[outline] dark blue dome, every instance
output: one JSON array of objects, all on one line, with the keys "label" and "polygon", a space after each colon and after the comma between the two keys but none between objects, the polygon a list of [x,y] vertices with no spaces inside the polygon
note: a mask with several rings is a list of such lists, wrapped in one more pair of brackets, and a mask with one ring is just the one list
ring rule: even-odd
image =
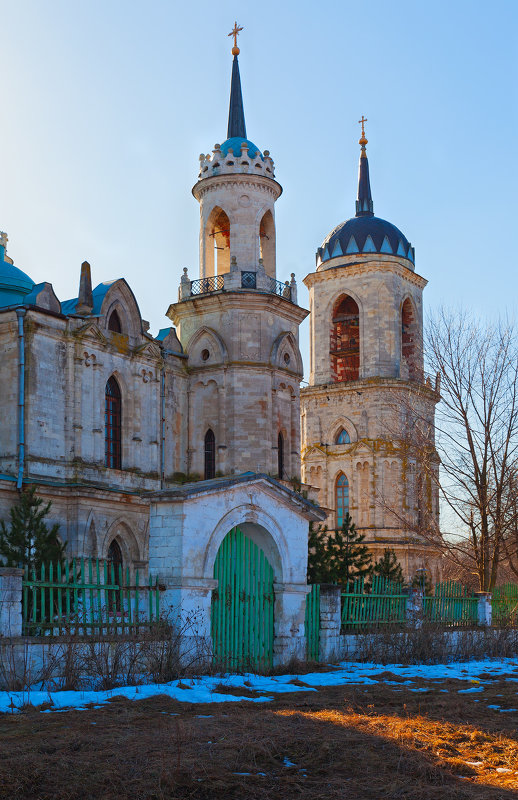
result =
[{"label": "dark blue dome", "polygon": [[405,258],[414,264],[414,249],[403,234],[396,226],[385,220],[369,215],[353,217],[337,226],[325,239],[316,254],[317,264],[338,256],[362,253],[376,253],[396,255]]}]

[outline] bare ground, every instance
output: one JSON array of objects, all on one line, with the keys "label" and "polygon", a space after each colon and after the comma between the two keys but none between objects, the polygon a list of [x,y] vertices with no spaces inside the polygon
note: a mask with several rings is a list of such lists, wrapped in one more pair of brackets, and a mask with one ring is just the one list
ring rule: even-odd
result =
[{"label": "bare ground", "polygon": [[437,682],[417,680],[413,688],[424,686],[428,692],[412,692],[405,686],[342,686],[278,696],[271,703],[185,704],[160,696],[136,702],[116,697],[104,708],[48,714],[29,708],[23,714],[0,715],[0,798],[30,798],[34,800],[90,800],[192,798],[199,800],[286,800],[293,797],[302,800],[396,800],[444,800],[469,798],[504,800],[518,797],[518,738],[515,712],[500,713],[487,708],[491,703],[504,708],[518,708],[517,683],[501,680],[472,695],[457,694],[470,684],[458,681]]}]

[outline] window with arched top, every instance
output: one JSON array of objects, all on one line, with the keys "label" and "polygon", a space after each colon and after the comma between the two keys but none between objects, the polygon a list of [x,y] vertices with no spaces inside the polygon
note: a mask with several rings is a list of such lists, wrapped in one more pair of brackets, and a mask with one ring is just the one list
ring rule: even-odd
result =
[{"label": "window with arched top", "polygon": [[116,469],[121,469],[121,394],[119,386],[113,375],[108,381],[105,388],[105,467]]},{"label": "window with arched top", "polygon": [[[121,549],[117,541],[113,539],[108,549],[107,561],[108,573],[108,583],[120,587],[123,581],[123,558]],[[108,607],[110,611],[121,611],[121,595],[120,591],[114,590],[108,590]]]},{"label": "window with arched top", "polygon": [[342,472],[336,481],[335,494],[336,522],[337,528],[341,528],[343,524],[346,515],[349,511],[349,483],[347,478]]},{"label": "window with arched top", "polygon": [[275,278],[276,273],[275,256],[276,245],[275,238],[275,224],[271,210],[267,210],[260,222],[259,229],[260,256],[263,261],[263,266],[268,276]]},{"label": "window with arched top", "polygon": [[205,434],[204,445],[204,478],[207,480],[215,477],[215,437],[213,431],[209,428]]},{"label": "window with arched top", "polygon": [[339,431],[339,432],[336,437],[335,443],[338,444],[348,444],[351,442],[350,437],[347,431],[343,428]]},{"label": "window with arched top", "polygon": [[281,481],[284,477],[284,440],[283,436],[281,432],[279,432],[278,437],[278,448],[277,452],[278,458],[278,476]]},{"label": "window with arched top", "polygon": [[338,300],[333,309],[330,333],[330,357],[332,378],[336,382],[343,382],[359,379],[360,354],[359,309],[357,303],[352,297],[345,295]]},{"label": "window with arched top", "polygon": [[208,278],[226,273],[230,271],[230,220],[226,212],[217,205],[211,212],[206,222],[204,234],[204,261],[203,265],[204,277]]},{"label": "window with arched top", "polygon": [[122,328],[120,318],[118,313],[115,309],[110,315],[108,322],[108,329],[113,332],[122,333]]}]

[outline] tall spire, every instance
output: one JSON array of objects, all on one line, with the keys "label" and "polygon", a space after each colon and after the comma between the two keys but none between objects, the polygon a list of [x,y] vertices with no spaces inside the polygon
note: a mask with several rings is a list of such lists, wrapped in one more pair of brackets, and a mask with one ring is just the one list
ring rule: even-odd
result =
[{"label": "tall spire", "polygon": [[233,29],[228,35],[234,37],[234,45],[232,49],[233,58],[230,99],[228,124],[227,135],[227,139],[238,137],[243,140],[246,140],[246,130],[239,69],[238,58],[240,50],[237,44],[237,36],[243,28],[238,26],[236,21]]},{"label": "tall spire", "polygon": [[362,114],[362,118],[359,122],[362,127],[362,133],[359,142],[361,149],[359,165],[358,196],[356,203],[356,216],[374,216],[373,203],[370,185],[368,160],[366,152],[366,146],[368,141],[365,135],[364,124],[367,120]]}]

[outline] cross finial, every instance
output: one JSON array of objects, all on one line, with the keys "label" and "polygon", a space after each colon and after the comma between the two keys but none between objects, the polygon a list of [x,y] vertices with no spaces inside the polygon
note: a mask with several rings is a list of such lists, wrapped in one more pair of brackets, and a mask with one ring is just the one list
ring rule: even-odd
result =
[{"label": "cross finial", "polygon": [[237,37],[242,30],[243,30],[243,26],[238,26],[237,21],[236,21],[233,29],[228,35],[229,37],[232,36],[234,37],[234,45],[232,49],[232,55],[239,55],[240,51],[239,47],[237,45]]},{"label": "cross finial", "polygon": [[366,139],[364,125],[368,120],[362,114],[362,118],[358,122],[362,127],[361,138],[359,139],[359,143],[361,146],[363,151],[364,149],[365,151],[365,147],[368,142],[367,137]]}]

